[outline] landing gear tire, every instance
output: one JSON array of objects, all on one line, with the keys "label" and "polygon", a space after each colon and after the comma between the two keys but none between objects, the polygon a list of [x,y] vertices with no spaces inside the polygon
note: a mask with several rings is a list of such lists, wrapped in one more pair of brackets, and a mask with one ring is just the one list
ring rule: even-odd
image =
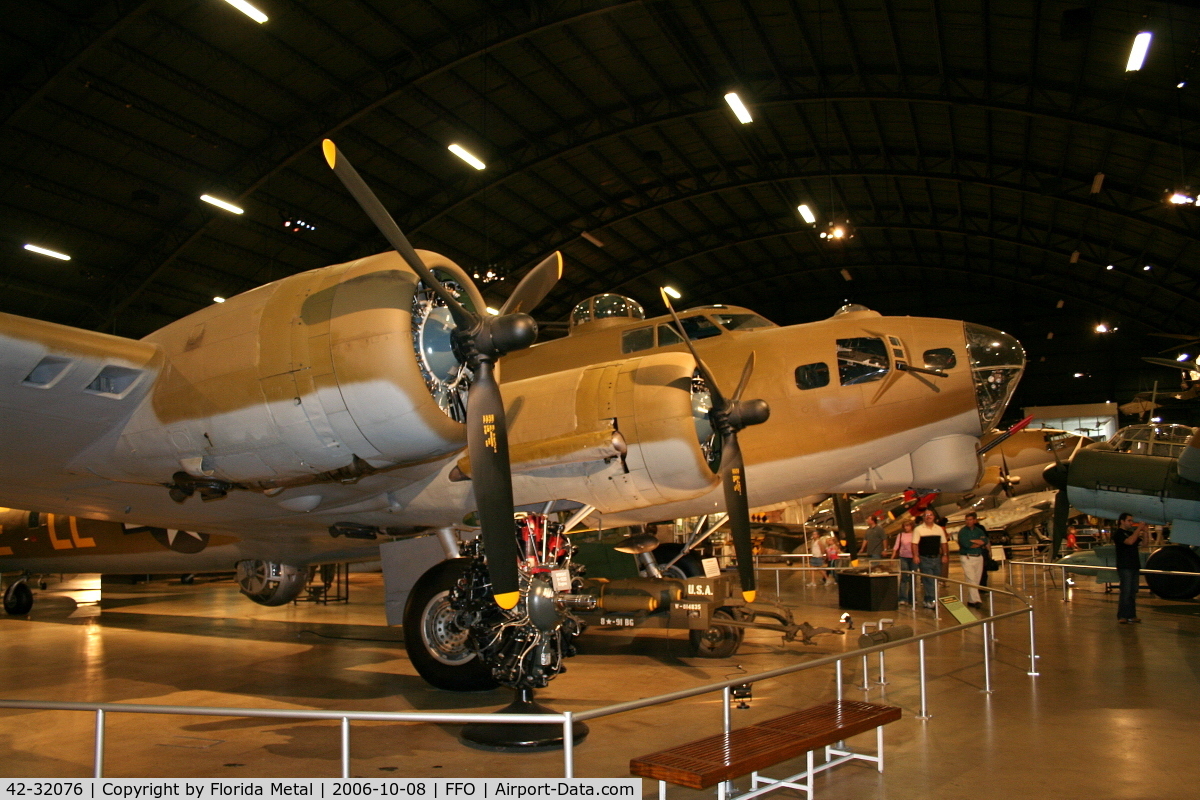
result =
[{"label": "landing gear tire", "polygon": [[682,557],[667,569],[663,571],[662,566],[668,563],[677,556],[684,546],[677,543],[662,543],[651,552],[659,567],[663,577],[670,578],[685,579],[691,577],[703,577],[704,571],[701,558],[695,552],[690,552]]},{"label": "landing gear tire", "polygon": [[[1151,591],[1161,598],[1173,600],[1189,600],[1200,594],[1200,577],[1183,575],[1171,575],[1145,574],[1145,580]],[[1159,549],[1149,555],[1146,564],[1146,569],[1196,572],[1200,572],[1200,556],[1190,547],[1182,545],[1170,545]]]},{"label": "landing gear tire", "polygon": [[33,595],[31,590],[24,580],[19,580],[6,587],[3,596],[3,604],[5,612],[12,616],[24,616],[30,612],[33,604]]},{"label": "landing gear tire", "polygon": [[735,614],[724,607],[713,612],[710,627],[704,630],[689,630],[689,640],[695,656],[706,658],[726,658],[735,654],[744,638],[745,628],[730,626],[720,624],[719,620],[732,620]]},{"label": "landing gear tire", "polygon": [[491,670],[467,645],[467,629],[457,624],[458,613],[450,605],[450,591],[465,572],[470,559],[460,558],[441,562],[423,574],[413,586],[404,613],[404,631],[405,647],[411,662],[423,679],[437,688],[459,692],[486,691],[497,687],[499,683],[493,678]]}]

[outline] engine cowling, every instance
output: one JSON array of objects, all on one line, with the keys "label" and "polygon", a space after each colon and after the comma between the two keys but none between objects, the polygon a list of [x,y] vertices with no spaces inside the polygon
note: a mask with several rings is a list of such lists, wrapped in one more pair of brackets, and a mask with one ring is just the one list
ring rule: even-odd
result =
[{"label": "engine cowling", "polygon": [[[458,412],[467,386],[454,384],[460,368],[449,349],[449,316],[429,302],[414,273],[392,252],[284,278],[188,316],[147,337],[165,353],[165,366],[151,393],[140,404],[116,442],[108,441],[80,459],[80,465],[107,478],[160,482],[181,471],[198,480],[226,481],[261,490],[326,477],[345,480],[375,469],[442,456],[464,447],[465,433]],[[459,287],[466,304],[482,309],[483,301],[462,269],[438,254],[419,251],[427,266]]]},{"label": "engine cowling", "polygon": [[[594,506],[603,513],[689,499],[712,490],[720,479],[710,464],[707,389],[695,375],[695,361],[685,353],[662,353],[566,370],[504,384],[514,476],[514,494],[519,505],[563,497]],[[586,461],[564,452],[556,463],[533,457],[559,444],[594,432],[619,433],[624,451],[599,460]],[[522,461],[524,452],[530,454],[530,461]]]}]

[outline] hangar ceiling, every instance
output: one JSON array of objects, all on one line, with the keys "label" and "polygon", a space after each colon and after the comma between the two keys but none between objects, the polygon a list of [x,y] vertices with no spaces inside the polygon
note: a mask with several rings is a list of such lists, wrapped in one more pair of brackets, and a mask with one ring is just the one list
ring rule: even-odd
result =
[{"label": "hangar ceiling", "polygon": [[[567,259],[565,278],[535,314],[551,334],[576,302],[603,290],[629,294],[658,314],[657,286],[674,285],[687,305],[725,303],[749,306],[781,324],[821,319],[849,300],[889,313],[957,317],[1001,328],[1023,340],[1032,363],[1015,405],[1128,400],[1135,391],[1178,386],[1178,373],[1139,361],[1172,343],[1149,333],[1200,333],[1200,208],[1167,204],[1166,191],[1200,186],[1200,12],[1192,2],[935,0],[599,0],[505,2],[481,0],[256,0],[269,19],[259,25],[221,0],[8,0],[0,33],[0,164],[0,310],[137,337],[222,297],[286,275],[386,249],[385,243],[322,162],[319,140],[332,137],[373,186],[417,247],[440,251],[471,270],[498,276],[484,291],[499,302],[525,271],[555,248]],[[1144,68],[1125,72],[1133,36],[1144,29],[1155,34]],[[819,236],[831,219],[849,219],[857,236],[835,245]],[[722,98],[732,90],[746,101],[754,121],[740,124]],[[446,149],[461,143],[488,164],[478,172]],[[205,192],[243,206],[240,217],[199,202]],[[72,254],[66,263],[23,251],[26,242]],[[811,226],[796,211],[803,202],[818,216]]]}]

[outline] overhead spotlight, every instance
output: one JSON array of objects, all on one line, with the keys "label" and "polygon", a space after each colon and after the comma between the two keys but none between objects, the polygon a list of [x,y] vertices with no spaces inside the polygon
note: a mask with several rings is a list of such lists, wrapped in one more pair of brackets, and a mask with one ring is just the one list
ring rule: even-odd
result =
[{"label": "overhead spotlight", "polygon": [[1110,271],[1114,269],[1114,265],[1110,264],[1106,266],[1106,270]]},{"label": "overhead spotlight", "polygon": [[1126,66],[1126,71],[1136,71],[1141,69],[1145,61],[1152,38],[1152,33],[1148,31],[1141,31],[1135,37],[1129,55]]},{"label": "overhead spotlight", "polygon": [[806,223],[811,225],[816,223],[816,218],[810,207],[806,204],[802,204],[797,207],[800,214]]},{"label": "overhead spotlight", "polygon": [[484,162],[474,155],[458,144],[449,144],[448,149],[454,154],[477,170],[483,170],[486,166]]},{"label": "overhead spotlight", "polygon": [[1085,373],[1077,372],[1073,374],[1075,378],[1081,378],[1085,377]]},{"label": "overhead spotlight", "polygon": [[1152,267],[1152,266],[1148,264],[1143,266],[1143,271],[1151,271]]},{"label": "overhead spotlight", "polygon": [[667,295],[676,300],[681,299],[681,294],[677,290],[670,286],[663,286],[662,289]]},{"label": "overhead spotlight", "polygon": [[297,233],[307,231],[312,231],[316,230],[316,226],[296,217],[286,217],[283,221],[283,225],[288,232]]},{"label": "overhead spotlight", "polygon": [[244,213],[243,209],[233,204],[204,193],[199,199],[205,202],[235,214],[240,215]]},{"label": "overhead spotlight", "polygon": [[214,296],[212,299],[214,303],[220,304],[226,302],[226,298],[221,296]]},{"label": "overhead spotlight", "polygon": [[1186,187],[1182,190],[1169,191],[1167,202],[1174,205],[1196,205],[1196,196],[1191,192],[1190,187]]},{"label": "overhead spotlight", "polygon": [[1186,81],[1181,81],[1177,83],[1176,88],[1183,89],[1186,85]]},{"label": "overhead spotlight", "polygon": [[830,222],[826,229],[820,233],[821,238],[831,242],[841,242],[853,238],[855,234],[854,229],[849,220],[841,222]]},{"label": "overhead spotlight", "polygon": [[1191,358],[1190,354],[1186,353],[1180,353],[1176,359],[1179,362],[1188,362]]},{"label": "overhead spotlight", "polygon": [[499,315],[499,311],[495,308],[488,306],[490,307],[486,307],[486,312],[490,315],[496,316]]},{"label": "overhead spotlight", "polygon": [[1163,418],[1155,416],[1157,417],[1152,417],[1150,421],[1154,423],[1161,423]]},{"label": "overhead spotlight", "polygon": [[224,0],[229,4],[255,21],[261,24],[266,22],[268,18],[263,12],[244,0]]},{"label": "overhead spotlight", "polygon": [[1099,323],[1094,327],[1095,332],[1100,333],[1106,333],[1111,331],[1108,325],[1104,323]]},{"label": "overhead spotlight", "polygon": [[22,247],[26,250],[53,258],[60,260],[67,261],[71,260],[70,256],[66,254],[31,244],[26,244]]},{"label": "overhead spotlight", "polygon": [[747,124],[753,121],[752,116],[736,92],[729,92],[723,97],[741,124]]}]

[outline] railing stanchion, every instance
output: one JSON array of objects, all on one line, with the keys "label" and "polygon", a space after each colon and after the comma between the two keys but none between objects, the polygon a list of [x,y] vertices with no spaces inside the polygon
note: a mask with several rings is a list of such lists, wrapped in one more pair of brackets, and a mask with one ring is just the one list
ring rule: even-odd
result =
[{"label": "railing stanchion", "polygon": [[840,657],[836,662],[836,690],[837,700],[840,701],[843,699],[843,673],[842,660]]},{"label": "railing stanchion", "polygon": [[983,622],[982,629],[985,687],[984,691],[989,694],[993,693],[991,685],[991,654],[990,631],[991,623]]},{"label": "railing stanchion", "polygon": [[1036,651],[1034,615],[1032,606],[1028,609],[1030,644],[1030,670],[1027,674],[1031,676],[1038,676],[1037,665],[1036,659],[1038,658]]},{"label": "railing stanchion", "polygon": [[573,712],[568,711],[563,714],[564,718],[563,723],[563,747],[564,769],[564,777],[570,779],[574,777],[573,740]]},{"label": "railing stanchion", "polygon": [[920,704],[921,712],[918,718],[923,720],[931,718],[927,710],[926,664],[925,655],[925,639],[918,640],[919,662]]},{"label": "railing stanchion", "polygon": [[341,778],[350,778],[350,721],[348,717],[341,717]]},{"label": "railing stanchion", "polygon": [[103,766],[105,742],[104,722],[105,718],[105,713],[103,709],[96,709],[94,744],[94,778],[99,778],[103,777]]}]

